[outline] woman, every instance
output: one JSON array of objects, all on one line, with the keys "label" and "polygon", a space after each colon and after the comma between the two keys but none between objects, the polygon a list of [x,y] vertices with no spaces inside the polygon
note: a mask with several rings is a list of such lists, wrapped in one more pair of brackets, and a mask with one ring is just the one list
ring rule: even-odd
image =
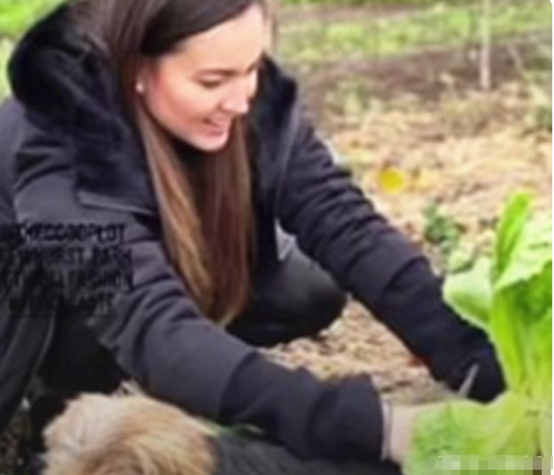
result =
[{"label": "woman", "polygon": [[267,54],[270,26],[268,7],[260,0],[79,0],[63,6],[33,28],[18,45],[9,65],[14,97],[0,111],[0,223],[4,228],[4,275],[17,271],[19,288],[6,279],[0,328],[0,427],[4,427],[35,375],[59,398],[85,391],[112,392],[124,378],[132,378],[157,398],[224,424],[253,424],[301,457],[391,459],[400,463],[409,435],[410,408],[385,408],[367,375],[331,382],[320,382],[304,370],[290,371],[270,362],[254,348],[317,333],[341,314],[347,291],[367,306],[428,365],[433,375],[457,390],[472,371],[471,397],[491,400],[504,386],[492,349],[483,334],[460,321],[441,301],[440,282],[432,273],[425,259],[379,214],[333,160],[330,153],[301,114],[296,85]]}]

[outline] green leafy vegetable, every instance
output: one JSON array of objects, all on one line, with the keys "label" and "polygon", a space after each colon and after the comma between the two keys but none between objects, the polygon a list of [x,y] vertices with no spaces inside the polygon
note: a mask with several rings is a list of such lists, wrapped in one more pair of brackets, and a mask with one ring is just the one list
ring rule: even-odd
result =
[{"label": "green leafy vegetable", "polygon": [[[406,475],[457,474],[533,474],[531,458],[539,455],[551,458],[552,431],[552,217],[533,217],[531,212],[532,198],[526,194],[516,194],[508,203],[498,226],[493,256],[478,260],[469,271],[448,277],[444,290],[446,301],[466,320],[484,330],[495,347],[509,390],[488,405],[458,400],[430,408],[417,420],[411,452],[404,467]],[[438,464],[445,457],[457,457],[456,463],[445,466]],[[509,457],[519,457],[510,465],[501,465]],[[490,460],[497,461],[491,466]]]}]

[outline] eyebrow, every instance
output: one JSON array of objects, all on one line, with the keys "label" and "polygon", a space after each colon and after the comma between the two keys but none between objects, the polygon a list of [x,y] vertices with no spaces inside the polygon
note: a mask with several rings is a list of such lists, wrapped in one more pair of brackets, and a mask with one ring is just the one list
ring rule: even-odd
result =
[{"label": "eyebrow", "polygon": [[[201,70],[197,71],[197,75],[210,75],[233,76],[241,73],[240,71],[235,69],[229,68],[219,68],[208,68]],[[256,61],[249,66],[246,70],[246,72],[250,72],[257,68],[262,62],[264,57],[264,52],[256,60]]]}]

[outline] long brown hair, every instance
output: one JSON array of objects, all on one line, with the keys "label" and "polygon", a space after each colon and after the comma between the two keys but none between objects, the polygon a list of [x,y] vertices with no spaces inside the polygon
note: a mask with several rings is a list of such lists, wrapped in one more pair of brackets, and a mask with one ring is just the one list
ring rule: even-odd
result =
[{"label": "long brown hair", "polygon": [[227,322],[238,314],[246,303],[250,290],[250,277],[255,246],[250,165],[247,152],[245,127],[241,119],[234,122],[228,144],[219,153],[207,154],[191,162],[180,156],[174,140],[151,116],[138,98],[135,89],[135,82],[142,58],[159,56],[170,51],[175,43],[236,16],[255,3],[267,12],[264,0],[78,0],[72,7],[77,20],[84,23],[91,37],[105,52],[117,72],[126,104],[135,120],[143,141],[160,211],[165,244],[171,262],[199,306],[207,316],[218,322]]}]

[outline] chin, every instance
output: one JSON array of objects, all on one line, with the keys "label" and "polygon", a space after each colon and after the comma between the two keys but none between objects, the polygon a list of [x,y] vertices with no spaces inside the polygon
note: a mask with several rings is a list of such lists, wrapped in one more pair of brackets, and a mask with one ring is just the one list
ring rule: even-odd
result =
[{"label": "chin", "polygon": [[193,146],[202,151],[207,152],[216,152],[222,150],[228,144],[229,140],[229,134],[226,134],[220,137],[202,136],[196,137],[189,139],[189,143]]}]

